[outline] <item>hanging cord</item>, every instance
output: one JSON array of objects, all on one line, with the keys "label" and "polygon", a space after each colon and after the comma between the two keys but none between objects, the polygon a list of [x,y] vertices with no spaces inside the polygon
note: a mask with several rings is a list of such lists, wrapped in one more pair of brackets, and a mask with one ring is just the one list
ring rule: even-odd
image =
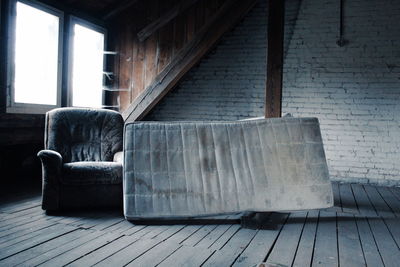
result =
[{"label": "hanging cord", "polygon": [[340,0],[340,16],[339,33],[339,38],[336,43],[339,47],[342,47],[348,43],[348,41],[344,39],[344,0]]}]

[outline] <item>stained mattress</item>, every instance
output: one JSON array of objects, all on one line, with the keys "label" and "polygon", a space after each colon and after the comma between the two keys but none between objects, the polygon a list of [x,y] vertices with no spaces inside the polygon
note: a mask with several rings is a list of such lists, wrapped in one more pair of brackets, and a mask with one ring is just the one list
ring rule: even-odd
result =
[{"label": "stained mattress", "polygon": [[333,203],[332,190],[318,120],[314,118],[276,118],[244,121],[224,122],[133,122],[125,125],[124,144],[124,170],[123,179],[124,201],[124,214],[127,219],[143,219],[189,217],[247,211],[289,211],[332,207]]}]

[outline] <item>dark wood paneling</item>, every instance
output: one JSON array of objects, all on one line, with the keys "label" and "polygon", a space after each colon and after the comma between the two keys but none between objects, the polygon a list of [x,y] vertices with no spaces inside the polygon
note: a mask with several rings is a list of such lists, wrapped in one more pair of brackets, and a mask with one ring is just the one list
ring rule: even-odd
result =
[{"label": "dark wood paneling", "polygon": [[[164,26],[174,19],[180,14],[185,13],[186,9],[194,5],[198,0],[187,0],[187,1],[177,4],[171,8],[171,7],[161,10],[159,9],[160,13],[158,18],[153,20],[144,28],[137,34],[140,41],[143,41],[156,32],[156,31]],[[166,7],[171,6],[166,2],[161,0],[158,4],[159,8],[162,5]],[[197,6],[196,9],[202,10],[202,6]],[[167,6],[164,4],[168,4]]]},{"label": "dark wood paneling", "polygon": [[61,4],[68,7],[72,9],[78,10],[99,18],[104,17],[104,16],[113,12],[119,11],[118,7],[120,7],[124,2],[124,0],[83,0],[85,1],[79,0],[44,0],[51,4],[55,4],[59,5]]},{"label": "dark wood paneling", "polygon": [[191,41],[194,37],[201,29],[213,16],[223,4],[226,1],[204,0],[199,0],[191,6],[160,27],[141,43],[138,38],[138,33],[153,22],[156,21],[172,9],[178,5],[184,5],[185,0],[171,0],[167,1],[150,0],[146,1],[140,1],[111,20],[110,29],[118,38],[114,48],[119,54],[119,58],[113,70],[118,70],[116,80],[114,87],[124,89],[130,88],[130,92],[119,92],[120,111],[124,111],[147,87],[153,83],[155,79],[173,60],[187,43]]},{"label": "dark wood paneling", "polygon": [[[157,74],[158,66],[157,68],[158,63],[159,41],[158,34],[154,33],[147,38],[144,42],[145,42],[145,78],[144,83],[145,87],[149,86],[156,76]],[[159,17],[159,1],[155,1],[147,6],[146,13],[146,24],[148,24],[155,20]]]},{"label": "dark wood paneling", "polygon": [[40,128],[44,127],[44,122],[45,115],[29,114],[8,114],[2,113],[4,114],[0,114],[0,129],[7,128],[35,128],[39,127]]},{"label": "dark wood paneling", "polygon": [[2,174],[0,180],[1,182],[10,181],[18,177],[29,177],[29,179],[39,179],[41,169],[39,160],[36,155],[39,150],[43,149],[44,143],[44,130],[45,120],[44,115],[24,114],[4,114],[0,114],[0,170]]},{"label": "dark wood paneling", "polygon": [[[122,27],[124,27],[125,34],[119,36],[120,40],[119,48],[120,52],[119,63],[119,87],[122,89],[127,89],[131,87],[131,83],[132,63],[131,65],[132,57],[132,53],[133,51],[132,46],[132,42],[128,42],[132,37],[131,24],[126,24]],[[125,107],[129,105],[130,99],[130,91],[121,91],[120,96],[120,103],[121,107]]]},{"label": "dark wood paneling", "polygon": [[[173,50],[174,34],[174,25],[173,23],[169,23],[163,27],[163,30],[158,32],[159,45],[158,67],[157,73],[159,73],[164,69],[166,65],[168,65],[171,59]],[[170,4],[164,1],[160,1],[159,11],[161,15],[170,9]],[[176,5],[178,1],[174,1],[175,6]]]},{"label": "dark wood paneling", "polygon": [[18,145],[25,144],[42,144],[44,139],[44,133],[45,117],[44,115],[28,114],[10,114],[4,113],[0,115],[0,146]]},{"label": "dark wood paneling", "polygon": [[201,29],[190,42],[187,43],[181,51],[177,54],[163,71],[156,76],[154,81],[141,93],[123,113],[124,119],[129,122],[139,120],[143,118],[179,81],[191,68],[197,64],[204,55],[214,46],[224,33],[233,28],[254,5],[257,0],[229,0],[221,7]]},{"label": "dark wood paneling", "polygon": [[111,19],[115,17],[121,13],[125,10],[128,9],[139,1],[140,0],[122,0],[118,1],[114,1],[116,2],[112,7],[108,8],[105,11],[102,17],[102,19],[107,20]]},{"label": "dark wood paneling", "polygon": [[173,24],[173,46],[172,57],[176,55],[182,48],[185,43],[186,37],[186,33],[185,35],[186,29],[186,14],[182,14],[177,17]]},{"label": "dark wood paneling", "polygon": [[197,17],[196,11],[196,7],[198,6],[193,6],[189,8],[186,13],[187,14],[186,25],[186,42],[190,42],[193,38],[196,32],[195,25],[196,27],[196,15]]}]

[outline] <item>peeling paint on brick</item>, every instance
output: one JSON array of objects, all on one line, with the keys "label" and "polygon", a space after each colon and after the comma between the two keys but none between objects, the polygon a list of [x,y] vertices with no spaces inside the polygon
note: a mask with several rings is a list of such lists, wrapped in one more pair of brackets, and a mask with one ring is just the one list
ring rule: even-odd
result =
[{"label": "peeling paint on brick", "polygon": [[[400,30],[397,25],[400,20],[400,1],[388,0],[345,0],[344,34],[348,44],[342,48],[337,46],[339,15],[339,1],[286,0],[286,9],[283,106],[283,113],[291,113],[295,116],[314,116],[319,117],[331,176],[333,180],[370,182],[389,184],[400,180]],[[266,1],[262,0],[234,30],[224,36],[219,45],[192,70],[188,74],[180,85],[167,95],[146,119],[151,120],[235,120],[264,115],[264,91],[266,75],[266,40],[267,18]]]}]

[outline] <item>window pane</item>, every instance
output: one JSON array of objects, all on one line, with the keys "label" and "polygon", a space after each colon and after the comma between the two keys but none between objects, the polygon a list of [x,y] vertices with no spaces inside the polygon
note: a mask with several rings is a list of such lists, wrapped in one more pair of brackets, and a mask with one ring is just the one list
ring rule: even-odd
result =
[{"label": "window pane", "polygon": [[59,17],[53,15],[17,1],[16,10],[16,33],[15,54],[14,101],[21,103],[26,103],[56,105],[57,101],[58,48],[59,30]]},{"label": "window pane", "polygon": [[98,32],[77,24],[74,25],[73,54],[72,89],[73,106],[88,107],[102,107],[103,74],[103,62],[104,40],[104,34]]}]

